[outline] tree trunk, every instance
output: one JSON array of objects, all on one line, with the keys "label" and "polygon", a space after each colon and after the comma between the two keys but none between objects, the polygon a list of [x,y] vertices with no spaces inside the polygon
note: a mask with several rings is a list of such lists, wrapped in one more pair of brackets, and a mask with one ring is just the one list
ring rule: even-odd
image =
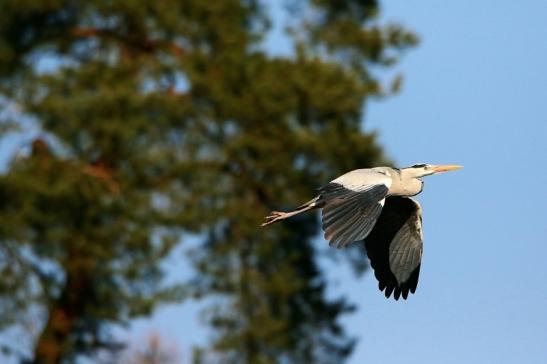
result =
[{"label": "tree trunk", "polygon": [[69,346],[69,339],[73,324],[73,318],[68,315],[62,304],[58,304],[51,312],[47,322],[40,336],[35,348],[33,364],[57,364],[61,363],[61,359],[64,357]]},{"label": "tree trunk", "polygon": [[67,275],[61,294],[58,299],[54,300],[49,309],[50,313],[46,324],[39,338],[35,347],[33,364],[58,364],[67,360],[70,355],[74,352],[73,343],[73,338],[75,327],[77,320],[82,318],[84,302],[86,295],[89,295],[88,289],[90,285],[90,267],[87,260],[83,259],[73,252],[70,251],[66,269]]}]

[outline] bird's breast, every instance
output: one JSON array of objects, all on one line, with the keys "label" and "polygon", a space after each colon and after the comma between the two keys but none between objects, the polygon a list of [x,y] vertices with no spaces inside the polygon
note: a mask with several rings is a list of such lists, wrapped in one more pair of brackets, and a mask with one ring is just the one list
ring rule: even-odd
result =
[{"label": "bird's breast", "polygon": [[395,196],[404,196],[408,197],[413,196],[418,194],[422,191],[423,187],[423,182],[418,179],[411,179],[409,180],[395,180],[390,187],[389,192],[388,190],[388,195]]}]

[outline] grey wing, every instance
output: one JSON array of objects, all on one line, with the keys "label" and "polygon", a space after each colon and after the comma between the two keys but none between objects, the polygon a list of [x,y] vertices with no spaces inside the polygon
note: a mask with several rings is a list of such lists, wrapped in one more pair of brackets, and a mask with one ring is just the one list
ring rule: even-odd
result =
[{"label": "grey wing", "polygon": [[422,221],[420,205],[412,199],[403,197],[387,197],[383,210],[374,228],[365,240],[366,250],[379,283],[380,290],[384,290],[387,298],[393,293],[396,300],[402,295],[405,300],[409,293],[414,293],[417,286],[423,249]]},{"label": "grey wing", "polygon": [[408,281],[414,269],[420,265],[423,251],[423,238],[421,222],[421,209],[418,203],[410,199],[415,203],[416,208],[395,236],[390,246],[389,253],[389,257],[390,267],[400,285]]},{"label": "grey wing", "polygon": [[338,178],[320,189],[320,198],[323,206],[322,215],[322,222],[325,239],[329,240],[329,244],[338,248],[342,248],[355,241],[364,239],[369,234],[381,212],[383,204],[391,183],[391,179],[370,170],[356,170]]}]

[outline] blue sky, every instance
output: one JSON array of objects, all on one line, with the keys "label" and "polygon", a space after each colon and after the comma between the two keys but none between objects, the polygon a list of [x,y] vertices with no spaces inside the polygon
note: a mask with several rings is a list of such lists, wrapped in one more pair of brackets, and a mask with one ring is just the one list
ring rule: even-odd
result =
[{"label": "blue sky", "polygon": [[[345,295],[360,307],[357,313],[343,320],[350,334],[359,337],[359,342],[349,363],[444,363],[546,363],[547,356],[547,2],[543,0],[507,1],[481,0],[470,1],[407,0],[403,1],[383,1],[383,20],[400,22],[417,32],[422,41],[419,47],[408,53],[397,69],[405,74],[403,89],[396,97],[370,103],[366,108],[365,130],[378,132],[380,140],[389,156],[402,166],[418,162],[463,164],[465,170],[427,178],[424,192],[418,198],[424,210],[425,247],[418,291],[406,301],[386,300],[377,289],[377,282],[370,273],[357,280],[347,268],[329,266],[334,295]],[[169,344],[178,346],[182,364],[190,362],[190,346],[207,341],[208,330],[199,323],[199,305],[187,303],[161,308],[152,318],[139,320],[128,331],[119,334],[138,344],[151,331],[159,332]],[[174,276],[188,275],[187,263],[179,253],[169,260]],[[275,52],[288,53],[282,38],[274,35],[267,45]]]},{"label": "blue sky", "polygon": [[360,333],[361,340],[350,363],[397,363],[401,361],[428,363],[545,363],[547,359],[547,162],[547,1],[430,1],[384,1],[384,18],[401,22],[415,30],[422,38],[421,46],[409,54],[400,67],[406,75],[404,88],[398,97],[369,105],[365,128],[378,130],[381,141],[390,155],[402,166],[419,161],[437,163],[457,163],[465,165],[465,170],[425,179],[425,191],[419,197],[424,209],[425,250],[418,292],[405,303],[387,301],[374,292],[375,280],[370,276],[359,282],[350,279],[342,288],[362,309],[347,322],[352,332]]},{"label": "blue sky", "polygon": [[[544,0],[510,1],[465,1],[383,1],[383,20],[403,23],[421,36],[421,46],[408,53],[397,69],[405,73],[404,87],[398,96],[368,104],[364,129],[377,131],[387,153],[401,166],[419,162],[464,164],[465,170],[427,178],[424,192],[418,197],[424,209],[425,248],[418,292],[404,302],[387,301],[377,289],[377,281],[369,274],[358,280],[345,268],[330,267],[334,286],[332,293],[345,295],[360,306],[357,313],[344,319],[348,332],[360,338],[349,364],[415,362],[426,363],[545,363],[547,359],[547,18],[547,4]],[[193,303],[159,310],[152,320],[141,320],[130,333],[135,340],[150,330],[156,330],[173,341],[180,343],[182,360],[189,360],[188,348],[192,343],[204,342],[208,331],[199,324],[198,309]],[[268,44],[278,53],[287,52],[281,37],[273,37]]]}]

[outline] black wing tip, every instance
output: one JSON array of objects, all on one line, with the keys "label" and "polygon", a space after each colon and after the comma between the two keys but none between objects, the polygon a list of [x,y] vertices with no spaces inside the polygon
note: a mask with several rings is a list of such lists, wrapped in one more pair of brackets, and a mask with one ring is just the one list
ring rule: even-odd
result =
[{"label": "black wing tip", "polygon": [[387,285],[385,289],[385,294],[386,298],[389,298],[394,290],[395,288],[395,286],[393,285]]},{"label": "black wing tip", "polygon": [[378,282],[378,287],[381,292],[384,292],[386,298],[390,298],[392,294],[396,301],[401,297],[405,300],[407,299],[410,293],[415,294],[417,288],[420,268],[421,264],[414,270],[409,279],[401,284],[397,282],[394,276],[388,277],[384,272],[377,268],[375,264],[374,265],[371,260],[371,266],[374,270],[374,274]]},{"label": "black wing tip", "polygon": [[392,282],[388,283],[379,282],[379,290],[384,292],[386,299],[389,299],[393,293],[393,297],[397,302],[402,296],[403,300],[407,300],[410,293],[414,294],[416,290],[416,286],[409,286],[407,281],[400,286]]}]

